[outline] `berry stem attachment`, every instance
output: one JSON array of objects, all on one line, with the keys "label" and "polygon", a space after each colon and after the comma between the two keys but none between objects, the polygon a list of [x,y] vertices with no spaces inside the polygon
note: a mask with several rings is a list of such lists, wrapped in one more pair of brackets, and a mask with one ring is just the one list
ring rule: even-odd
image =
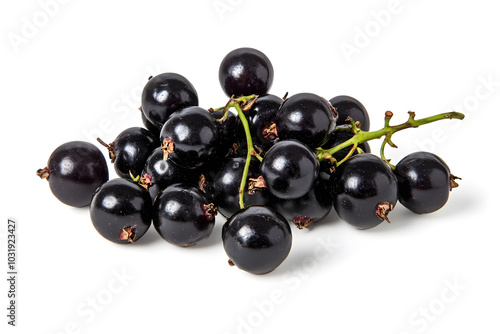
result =
[{"label": "berry stem attachment", "polygon": [[216,121],[223,122],[227,117],[230,107],[234,108],[237,112],[243,126],[245,133],[247,145],[247,152],[246,161],[239,189],[239,204],[241,209],[245,208],[244,201],[244,192],[252,155],[256,156],[259,161],[262,161],[262,157],[258,154],[256,149],[254,147],[251,135],[250,130],[249,124],[244,113],[246,111],[250,109],[256,100],[258,96],[256,95],[251,95],[247,96],[243,96],[236,98],[233,95],[228,102],[223,108],[211,109],[215,111],[224,110],[223,116]]},{"label": "berry stem attachment", "polygon": [[351,121],[352,131],[355,133],[353,137],[346,141],[332,148],[328,149],[317,148],[316,151],[319,161],[322,161],[327,159],[331,160],[333,154],[345,148],[352,146],[354,147],[345,158],[341,162],[332,161],[335,165],[336,168],[347,159],[351,155],[354,153],[356,147],[365,142],[383,137],[385,137],[380,150],[381,158],[385,161],[394,169],[396,167],[389,163],[390,160],[385,157],[384,150],[386,145],[388,144],[392,147],[397,148],[397,147],[392,140],[392,135],[397,132],[409,128],[414,128],[440,120],[450,119],[464,119],[464,114],[457,112],[453,112],[443,113],[420,119],[415,119],[415,112],[409,111],[409,117],[406,122],[398,125],[391,126],[389,124],[393,114],[392,112],[388,111],[385,114],[384,127],[379,130],[368,132],[360,130],[353,121]]}]

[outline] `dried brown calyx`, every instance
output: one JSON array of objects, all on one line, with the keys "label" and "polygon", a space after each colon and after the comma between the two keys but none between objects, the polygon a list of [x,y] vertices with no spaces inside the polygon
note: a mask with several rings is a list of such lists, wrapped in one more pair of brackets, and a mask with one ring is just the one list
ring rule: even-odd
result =
[{"label": "dried brown calyx", "polygon": [[462,180],[461,178],[456,176],[452,174],[450,174],[450,191],[454,189],[455,188],[459,187],[459,184],[455,181],[458,180]]},{"label": "dried brown calyx", "polygon": [[376,212],[375,212],[378,217],[382,220],[386,220],[389,224],[390,222],[387,216],[393,210],[394,206],[388,202],[382,202],[377,205]]},{"label": "dried brown calyx", "polygon": [[122,228],[119,233],[119,239],[121,240],[125,240],[131,243],[133,243],[134,240],[136,236],[136,230],[135,226],[129,226]]},{"label": "dried brown calyx", "polygon": [[173,140],[168,138],[165,138],[161,144],[160,148],[164,153],[163,160],[166,161],[167,161],[169,155],[174,152],[175,145],[174,144]]},{"label": "dried brown calyx", "polygon": [[210,204],[204,204],[202,207],[203,212],[206,218],[210,220],[214,219],[214,218],[217,214],[217,207],[212,203],[208,203]]},{"label": "dried brown calyx", "polygon": [[50,174],[49,171],[48,167],[44,167],[46,168],[39,169],[37,170],[36,175],[40,177],[41,179],[45,179],[48,180]]},{"label": "dried brown calyx", "polygon": [[262,190],[262,189],[266,188],[266,184],[262,176],[257,177],[259,178],[249,178],[248,187],[248,193],[250,194],[254,194],[258,191]]},{"label": "dried brown calyx", "polygon": [[293,217],[292,220],[291,220],[298,229],[308,228],[311,223],[313,223],[313,221],[311,218],[304,216],[295,216],[297,217]]},{"label": "dried brown calyx", "polygon": [[263,137],[269,140],[273,140],[277,138],[278,136],[276,125],[277,124],[273,123],[271,124],[265,128],[264,129],[262,133]]},{"label": "dried brown calyx", "polygon": [[149,188],[152,184],[151,177],[148,173],[144,173],[140,178],[138,184],[142,186],[146,189],[148,190]]}]

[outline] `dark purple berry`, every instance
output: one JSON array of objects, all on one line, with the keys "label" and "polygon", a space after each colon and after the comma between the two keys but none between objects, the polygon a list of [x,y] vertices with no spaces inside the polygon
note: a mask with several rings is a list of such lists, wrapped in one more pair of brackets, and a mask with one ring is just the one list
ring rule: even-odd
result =
[{"label": "dark purple berry", "polygon": [[260,95],[265,95],[269,90],[273,82],[274,72],[272,64],[265,54],[255,49],[249,48],[239,48],[228,53],[222,61],[219,70],[219,81],[223,90],[228,97],[235,96],[235,97],[246,96],[253,94]]},{"label": "dark purple berry", "polygon": [[73,141],[63,144],[55,149],[49,158],[46,167],[37,171],[37,175],[48,180],[50,188],[55,197],[65,204],[76,207],[83,207],[89,205],[95,190],[109,179],[109,175],[106,160],[100,150],[94,145],[87,142],[79,141]]},{"label": "dark purple berry", "polygon": [[153,223],[155,228],[162,238],[172,244],[183,247],[193,245],[201,240],[206,238],[211,234],[215,221],[216,207],[205,198],[200,191],[194,188],[180,184],[176,184],[168,187],[159,194],[155,200],[153,214]]},{"label": "dark purple berry", "polygon": [[397,180],[392,170],[387,163],[375,155],[368,153],[364,153],[351,157],[339,166],[335,172],[330,177],[329,183],[333,199],[333,204],[340,218],[359,229],[368,229],[376,226],[387,219],[388,214],[396,204],[397,200]]},{"label": "dark purple berry", "polygon": [[229,258],[229,263],[245,271],[255,274],[265,274],[271,272],[281,264],[286,258],[290,251],[292,243],[292,235],[290,227],[283,216],[268,207],[260,206],[251,206],[237,212],[224,224],[222,232],[223,246]]},{"label": "dark purple berry", "polygon": [[369,131],[370,127],[370,121],[368,113],[366,109],[361,102],[354,98],[349,96],[341,95],[342,96],[337,96],[329,100],[331,104],[336,110],[338,115],[337,125],[350,124],[348,117],[352,118],[355,122],[359,121],[361,125],[360,128],[364,131]]},{"label": "dark purple berry", "polygon": [[295,140],[284,140],[278,142],[271,147],[264,157],[260,169],[267,188],[274,196],[284,199],[294,199],[304,196],[312,187],[319,173],[319,163],[317,157],[312,150],[302,143]]},{"label": "dark purple berry", "polygon": [[301,93],[292,96],[284,101],[279,110],[276,117],[276,129],[277,135],[281,140],[292,139],[298,140],[313,149],[317,148],[323,144],[334,129],[336,124],[336,115],[335,111],[327,100],[317,95],[309,93]]},{"label": "dark purple berry", "polygon": [[164,73],[153,77],[148,81],[143,90],[142,95],[142,111],[148,120],[155,126],[160,129],[169,117],[173,113],[187,106],[198,106],[198,96],[196,91],[192,84],[183,76],[175,73]]},{"label": "dark purple berry", "polygon": [[398,180],[398,198],[402,205],[414,212],[419,214],[430,213],[438,210],[446,204],[451,190],[459,185],[454,181],[458,178],[450,174],[449,168],[441,158],[434,154],[427,152],[415,152],[402,159],[396,166],[395,173]]},{"label": "dark purple berry", "polygon": [[92,199],[90,207],[90,216],[93,224],[97,231],[105,238],[110,241],[121,244],[126,244],[133,243],[140,239],[146,232],[149,228],[151,224],[152,203],[149,195],[145,188],[129,180],[120,178],[116,178],[109,181],[102,185],[96,192]]}]

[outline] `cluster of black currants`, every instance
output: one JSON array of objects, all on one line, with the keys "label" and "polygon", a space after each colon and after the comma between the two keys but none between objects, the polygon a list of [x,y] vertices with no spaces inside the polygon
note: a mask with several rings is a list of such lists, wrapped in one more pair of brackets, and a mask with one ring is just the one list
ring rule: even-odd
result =
[{"label": "cluster of black currants", "polygon": [[[368,113],[360,101],[348,96],[338,96],[328,100],[311,93],[301,93],[282,98],[268,93],[273,82],[274,72],[271,62],[261,51],[242,47],[231,52],[223,59],[219,69],[219,81],[229,100],[223,107],[207,110],[198,106],[198,97],[194,86],[184,77],[173,72],[150,77],[143,90],[141,112],[144,127],[133,127],[123,131],[109,144],[98,138],[99,143],[105,146],[119,178],[109,180],[106,160],[97,146],[86,142],[76,141],[61,145],[50,156],[47,167],[36,171],[39,176],[48,180],[53,194],[65,204],[78,207],[90,206],[90,216],[96,230],[105,238],[115,243],[128,244],[136,242],[144,235],[152,223],[162,238],[177,246],[190,246],[211,235],[218,211],[227,219],[222,230],[223,245],[231,264],[254,274],[268,273],[281,264],[290,253],[292,242],[291,222],[300,229],[326,218],[333,206],[341,219],[360,229],[373,228],[385,220],[398,201],[413,212],[428,213],[438,210],[447,202],[450,190],[458,185],[444,160],[429,152],[412,153],[393,167],[383,154],[385,145],[395,146],[391,138],[394,132],[443,119],[463,119],[463,114],[451,112],[417,120],[411,111],[407,122],[394,126],[388,125],[393,113],[386,112],[384,128],[371,132]],[[384,137],[380,157],[370,153],[369,140]]]}]

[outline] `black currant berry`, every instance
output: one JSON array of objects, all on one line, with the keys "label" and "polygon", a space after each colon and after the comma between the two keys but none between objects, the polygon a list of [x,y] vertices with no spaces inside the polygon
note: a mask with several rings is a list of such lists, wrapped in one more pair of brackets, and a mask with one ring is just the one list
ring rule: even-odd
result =
[{"label": "black currant berry", "polygon": [[165,159],[170,159],[175,163],[185,168],[199,168],[205,164],[216,155],[220,143],[219,136],[219,129],[214,119],[207,110],[199,107],[187,107],[173,114],[164,125],[161,131],[160,137],[162,148],[165,154]]},{"label": "black currant berry", "polygon": [[194,188],[180,184],[176,184],[168,187],[159,194],[154,203],[153,218],[153,223],[155,228],[162,238],[172,244],[179,246],[190,246],[207,237],[211,234],[215,221],[215,216],[217,212],[216,207],[205,198],[200,191]]},{"label": "black currant berry", "polygon": [[265,274],[271,272],[276,268],[285,260],[289,253],[292,245],[292,236],[290,227],[284,217],[275,211],[267,207],[261,206],[250,206],[235,213],[223,226],[222,232],[223,246],[229,258],[229,263],[234,265],[243,270],[255,274]]},{"label": "black currant berry", "polygon": [[307,194],[297,199],[283,199],[275,198],[272,204],[271,204],[273,208],[285,217],[288,221],[293,223],[298,229],[307,228],[313,223],[318,222],[328,215],[332,207],[332,198],[326,185],[322,182],[318,180]]},{"label": "black currant berry", "polygon": [[154,125],[160,129],[172,113],[188,106],[198,106],[198,96],[196,91],[192,84],[183,76],[175,73],[163,73],[150,79],[145,86],[142,93],[142,111],[148,120]]},{"label": "black currant berry", "polygon": [[419,214],[430,213],[440,209],[446,204],[451,190],[459,185],[454,181],[458,178],[451,174],[448,166],[441,158],[434,154],[427,152],[415,152],[402,159],[396,166],[395,173],[398,180],[398,199],[402,205],[414,212]]},{"label": "black currant berry", "polygon": [[304,196],[312,187],[319,173],[319,163],[317,158],[313,151],[301,142],[294,140],[284,140],[278,142],[272,146],[264,156],[260,169],[267,188],[274,196],[284,199],[294,199]]},{"label": "black currant berry", "polygon": [[336,110],[338,115],[337,125],[350,124],[348,117],[352,118],[355,122],[359,121],[361,125],[360,128],[364,131],[369,131],[370,127],[370,121],[368,113],[366,109],[361,102],[354,98],[349,96],[341,95],[342,96],[337,96],[329,100],[331,104]]},{"label": "black currant berry", "polygon": [[351,157],[339,166],[335,172],[330,177],[329,183],[333,198],[333,204],[340,218],[359,229],[368,229],[379,225],[382,221],[387,220],[387,216],[396,204],[397,200],[397,180],[392,170],[387,163],[375,155],[367,153],[363,153]]},{"label": "black currant berry", "polygon": [[265,95],[269,90],[273,82],[274,72],[272,64],[265,54],[255,49],[249,48],[239,48],[228,53],[222,61],[219,70],[219,81],[223,90],[228,97],[235,96],[235,97],[246,96],[253,94],[260,95]]},{"label": "black currant berry", "polygon": [[272,127],[275,127],[276,117],[279,109],[284,100],[274,95],[267,95],[265,96],[259,96],[250,109],[246,113],[252,136],[254,138],[254,144],[259,146],[264,150],[266,150],[272,146],[278,139]]},{"label": "black currant berry", "polygon": [[123,178],[131,178],[131,173],[134,177],[141,174],[145,163],[151,153],[158,146],[158,141],[151,132],[146,129],[139,127],[131,127],[121,132],[112,143],[107,144],[99,138],[97,139],[100,143],[108,148],[110,158],[114,166],[117,175]]},{"label": "black currant berry", "polygon": [[163,158],[165,153],[160,148],[156,148],[151,154],[145,164],[139,183],[149,190],[153,200],[159,192],[168,186],[177,183],[182,183],[197,184],[196,176],[192,172],[177,165],[170,160],[165,161]]},{"label": "black currant berry", "polygon": [[[214,199],[220,213],[226,217],[229,217],[240,209],[239,200],[239,193],[240,185],[243,174],[246,158],[244,157],[232,157],[227,159],[213,179]],[[252,188],[249,194],[248,187],[252,187],[253,183],[248,180],[246,181],[247,188],[244,191],[244,202],[246,206],[255,205],[266,205],[269,195],[267,189]],[[258,178],[259,174],[259,161],[254,157],[251,161],[248,173],[248,178]]]},{"label": "black currant berry", "polygon": [[294,139],[302,142],[313,149],[318,147],[325,142],[330,134],[335,129],[337,115],[335,111],[327,100],[317,95],[309,93],[301,93],[292,96],[284,101],[276,116],[276,129],[277,135],[281,140],[288,139]]},{"label": "black currant berry", "polygon": [[97,231],[105,238],[110,241],[121,244],[127,244],[135,242],[143,236],[151,225],[151,220],[152,204],[150,196],[145,188],[129,180],[120,178],[116,178],[109,181],[102,185],[96,192],[92,199],[90,206],[90,216],[93,224]]},{"label": "black currant berry", "polygon": [[40,177],[48,180],[50,188],[55,197],[65,204],[76,207],[83,207],[89,205],[95,190],[109,179],[109,175],[106,160],[100,150],[94,145],[87,142],[79,141],[73,141],[61,145],[54,150],[48,160],[47,167],[38,170],[36,174]]}]

